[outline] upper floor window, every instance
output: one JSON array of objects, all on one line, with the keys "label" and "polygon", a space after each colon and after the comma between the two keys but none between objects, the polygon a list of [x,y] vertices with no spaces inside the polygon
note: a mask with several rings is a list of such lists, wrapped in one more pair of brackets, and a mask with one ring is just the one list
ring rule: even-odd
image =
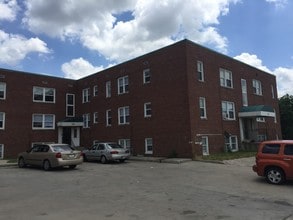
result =
[{"label": "upper floor window", "polygon": [[118,109],[118,121],[119,119],[118,123],[119,125],[128,124],[129,124],[129,108],[127,105],[126,107],[122,107]]},{"label": "upper floor window", "polygon": [[66,94],[66,116],[69,117],[74,117],[75,115],[75,94]]},{"label": "upper floor window", "polygon": [[271,85],[271,89],[272,99],[275,99],[275,96],[274,87],[275,86]]},{"label": "upper floor window", "polygon": [[55,89],[51,88],[37,87],[33,87],[33,101],[38,102],[55,103]]},{"label": "upper floor window", "polygon": [[111,81],[107,81],[106,84],[106,98],[110,98],[111,96]]},{"label": "upper floor window", "polygon": [[242,95],[242,102],[243,106],[248,106],[248,102],[247,89],[247,84],[245,79],[241,79],[241,83]]},{"label": "upper floor window", "polygon": [[87,114],[83,114],[83,125],[84,123],[83,128],[89,128],[90,126],[90,114],[89,113]]},{"label": "upper floor window", "polygon": [[143,70],[143,83],[145,84],[150,83],[151,79],[151,74],[150,69],[147,69]]},{"label": "upper floor window", "polygon": [[93,123],[97,124],[98,122],[98,112],[94,112],[93,115]]},{"label": "upper floor window", "polygon": [[4,83],[0,82],[0,99],[6,99],[6,83]]},{"label": "upper floor window", "polygon": [[222,116],[224,120],[235,120],[235,110],[234,103],[232,102],[222,101]]},{"label": "upper floor window", "polygon": [[262,95],[262,86],[260,81],[258,80],[253,80],[253,90],[254,94],[258,95]]},{"label": "upper floor window", "polygon": [[150,102],[146,103],[144,105],[144,117],[151,117],[152,113],[151,104]]},{"label": "upper floor window", "polygon": [[203,62],[201,61],[197,61],[197,76],[199,81],[204,81],[204,75]]},{"label": "upper floor window", "polygon": [[202,118],[207,118],[206,111],[206,101],[204,97],[200,97],[199,100],[200,114],[200,118],[204,119]]},{"label": "upper floor window", "polygon": [[5,113],[4,112],[0,112],[0,128],[2,131],[5,127]]},{"label": "upper floor window", "polygon": [[88,88],[84,89],[82,91],[82,103],[86,103],[89,102],[90,96],[90,89]]},{"label": "upper floor window", "polygon": [[98,94],[98,86],[96,84],[93,88],[93,96],[97,96]]},{"label": "upper floor window", "polygon": [[112,114],[110,109],[106,111],[106,126],[111,126],[112,124]]},{"label": "upper floor window", "polygon": [[55,115],[51,114],[33,114],[32,123],[33,125],[33,129],[54,129],[55,127]]},{"label": "upper floor window", "polygon": [[128,76],[123,76],[125,77],[121,77],[117,79],[118,89],[118,94],[121,94],[128,93]]},{"label": "upper floor window", "polygon": [[233,88],[232,73],[231,71],[224,69],[220,69],[220,84],[221,86],[229,88]]}]

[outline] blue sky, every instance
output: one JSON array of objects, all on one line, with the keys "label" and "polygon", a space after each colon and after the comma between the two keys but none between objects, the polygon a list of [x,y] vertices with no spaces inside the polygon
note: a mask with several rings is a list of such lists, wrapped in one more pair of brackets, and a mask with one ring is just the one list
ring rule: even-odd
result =
[{"label": "blue sky", "polygon": [[93,0],[0,0],[0,68],[4,68],[77,79],[154,50],[186,38],[209,48],[276,75],[277,80],[279,97],[287,93],[293,96],[293,2],[288,0],[215,0],[211,1],[201,0],[101,0],[97,1]]}]

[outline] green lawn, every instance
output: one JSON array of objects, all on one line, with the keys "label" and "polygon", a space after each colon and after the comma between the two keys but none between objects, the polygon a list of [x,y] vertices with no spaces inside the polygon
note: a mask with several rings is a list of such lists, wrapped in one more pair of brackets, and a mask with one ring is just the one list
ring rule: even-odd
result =
[{"label": "green lawn", "polygon": [[239,151],[237,152],[233,152],[221,153],[205,156],[202,157],[203,160],[216,160],[220,161],[227,160],[235,159],[248,157],[252,157],[256,155],[256,152],[254,151]]}]

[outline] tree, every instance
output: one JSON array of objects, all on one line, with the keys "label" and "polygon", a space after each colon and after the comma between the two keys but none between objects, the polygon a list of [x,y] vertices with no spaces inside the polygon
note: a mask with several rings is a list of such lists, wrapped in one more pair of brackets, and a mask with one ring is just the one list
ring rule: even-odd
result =
[{"label": "tree", "polygon": [[287,94],[282,97],[279,100],[280,118],[281,122],[282,138],[285,139],[293,139],[293,96],[288,94]]}]

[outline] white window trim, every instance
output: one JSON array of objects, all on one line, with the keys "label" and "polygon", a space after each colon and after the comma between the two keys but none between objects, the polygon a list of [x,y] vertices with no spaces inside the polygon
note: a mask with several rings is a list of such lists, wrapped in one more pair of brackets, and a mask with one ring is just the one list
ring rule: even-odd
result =
[{"label": "white window trim", "polygon": [[106,85],[106,98],[110,98],[111,96],[111,81],[107,81],[105,87]]},{"label": "white window trim", "polygon": [[[3,87],[3,97],[0,97],[0,100],[5,100],[6,98],[6,83],[2,82],[0,82],[0,85],[4,86]],[[1,89],[1,91],[2,91],[2,90]]]},{"label": "white window trim", "polygon": [[[204,73],[203,62],[201,61],[197,61],[197,77],[198,81],[203,82],[204,82]],[[200,75],[201,77],[198,76]]]},{"label": "white window trim", "polygon": [[96,124],[98,123],[98,112],[94,112],[93,115],[93,123]]},{"label": "white window trim", "polygon": [[86,88],[82,90],[82,103],[88,103],[90,99],[90,88]]},{"label": "white window trim", "polygon": [[131,140],[129,139],[119,139],[118,141],[119,145],[120,145],[125,148],[130,149],[131,147]]},{"label": "white window trim", "polygon": [[90,128],[90,113],[85,113],[87,114],[83,114],[83,121],[84,125],[83,123],[83,128]]},{"label": "white window trim", "polygon": [[[106,110],[106,125],[107,127],[112,126],[112,114],[111,109],[107,109],[109,110]],[[109,119],[111,119],[111,123],[109,123]],[[111,117],[110,118],[109,113],[111,113]]]},{"label": "white window trim", "polygon": [[[228,137],[227,137],[225,141],[226,149],[228,150],[232,150],[230,151],[235,152],[239,150],[238,143],[238,137],[236,135],[232,135]],[[232,149],[232,146],[231,148],[229,147],[233,144],[232,142],[232,138],[235,138],[236,142],[234,143],[235,145],[235,149]],[[226,142],[227,139],[229,142]]]},{"label": "white window trim", "polygon": [[[202,145],[202,152],[204,156],[210,155],[209,154],[209,145],[208,136],[202,136],[201,144],[202,142],[201,147]],[[206,143],[204,146],[203,141],[203,139],[205,139],[205,143]],[[205,146],[205,150],[204,149]]]},{"label": "white window trim", "polygon": [[[66,117],[74,117],[75,115],[75,94],[73,94],[67,93],[66,96]],[[68,96],[73,96],[73,104],[68,104]],[[68,107],[73,107],[73,115],[69,115],[68,112]]]},{"label": "white window trim", "polygon": [[[117,79],[117,83],[118,89],[117,87],[118,93],[118,95],[121,95],[129,92],[129,81],[128,76],[122,76],[124,77],[120,77]],[[120,87],[123,90],[121,91],[120,92]]]},{"label": "white window trim", "polygon": [[[220,69],[220,84],[222,87],[229,88],[233,88],[233,78],[232,71],[221,68]],[[231,86],[229,86],[227,82],[230,81],[231,81]]]},{"label": "white window trim", "polygon": [[3,118],[2,123],[3,124],[1,128],[0,126],[0,130],[5,130],[5,112],[0,112],[1,113]]},{"label": "white window trim", "polygon": [[[151,81],[151,74],[150,69],[144,69],[143,72],[143,84],[149,84]],[[149,80],[146,79],[149,78]]]},{"label": "white window trim", "polygon": [[[145,154],[153,154],[153,139],[151,138],[145,138]],[[152,143],[151,147],[152,145],[152,150],[150,150],[152,151],[148,150],[148,145],[149,147],[148,142],[150,139]]]},{"label": "white window trim", "polygon": [[[201,116],[200,114],[200,118],[202,119],[206,119],[207,118],[206,107],[206,101],[205,97],[199,97],[199,101],[200,113],[201,115],[201,109],[203,109],[204,115],[205,116]],[[203,106],[200,105],[203,104]]]},{"label": "white window trim", "polygon": [[[148,110],[150,110],[152,112],[151,103],[152,102],[146,102],[148,103],[144,103],[144,116],[145,118],[149,118],[152,117],[152,113],[150,114],[147,114]],[[150,108],[147,108],[148,105],[150,105]]]},{"label": "white window trim", "polygon": [[[41,87],[37,86],[33,86],[33,102],[46,103],[55,103],[56,99],[56,90],[53,88]],[[53,90],[53,101],[46,101],[46,90]],[[42,100],[35,100],[35,89],[41,89],[42,91]]]},{"label": "white window trim", "polygon": [[[222,112],[222,116],[224,120],[236,120],[235,111],[235,106],[234,102],[224,101],[222,101],[221,104],[222,111],[220,112]],[[233,118],[230,118],[230,116],[229,112],[230,112],[228,108],[228,104],[231,104],[233,107]],[[227,105],[226,106],[226,112],[223,112],[223,104]]]},{"label": "white window trim", "polygon": [[241,84],[242,100],[242,105],[244,106],[248,106],[248,101],[247,88],[247,84],[246,79],[241,79]]},{"label": "white window trim", "polygon": [[[32,129],[35,130],[54,130],[55,128],[55,115],[53,114],[42,114],[34,113],[32,116]],[[42,116],[42,127],[34,127],[34,116],[36,116],[37,115]],[[52,127],[45,127],[46,121],[45,122],[46,116],[53,116]]]},{"label": "white window trim", "polygon": [[98,85],[95,85],[93,88],[93,97],[98,96]]},{"label": "white window trim", "polygon": [[263,95],[262,90],[262,84],[260,80],[253,79],[253,93],[256,95],[262,96]]},{"label": "white window trim", "polygon": [[[121,125],[125,125],[130,124],[129,120],[130,114],[129,106],[126,106],[118,108],[118,124]],[[123,120],[120,119],[122,118]]]}]

